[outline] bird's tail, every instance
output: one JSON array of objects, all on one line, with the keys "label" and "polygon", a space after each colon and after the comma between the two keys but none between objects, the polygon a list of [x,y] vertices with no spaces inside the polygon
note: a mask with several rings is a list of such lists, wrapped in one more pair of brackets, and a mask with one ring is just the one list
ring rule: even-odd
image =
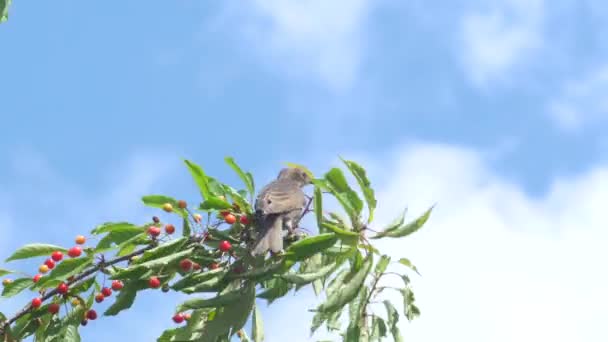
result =
[{"label": "bird's tail", "polygon": [[252,252],[253,256],[265,254],[269,250],[276,253],[283,249],[282,222],[281,216],[274,216],[270,217],[266,217],[262,223],[263,227],[253,247]]}]

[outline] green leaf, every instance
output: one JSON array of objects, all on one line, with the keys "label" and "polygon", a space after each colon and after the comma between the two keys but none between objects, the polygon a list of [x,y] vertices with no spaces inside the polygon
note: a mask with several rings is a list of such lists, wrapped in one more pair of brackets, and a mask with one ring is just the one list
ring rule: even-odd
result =
[{"label": "green leaf", "polygon": [[327,233],[305,238],[294,243],[289,246],[286,250],[286,256],[290,259],[296,261],[305,259],[315,254],[323,251],[333,246],[337,242],[337,238],[335,234],[331,233]]},{"label": "green leaf", "polygon": [[400,258],[398,262],[403,265],[411,269],[417,273],[419,275],[420,275],[419,271],[417,269],[412,263],[409,259],[405,258]]},{"label": "green leaf", "polygon": [[246,186],[246,187],[249,192],[249,193],[253,195],[255,193],[253,179],[250,174],[245,173],[236,163],[232,157],[226,157],[225,160],[228,165],[236,172]]},{"label": "green leaf", "polygon": [[341,291],[337,291],[330,295],[324,303],[317,307],[316,311],[327,312],[332,312],[341,308],[355,298],[359,292],[370,270],[373,263],[373,254],[369,254],[365,259],[362,266],[350,279],[347,283],[343,284]]},{"label": "green leaf", "polygon": [[405,225],[402,225],[396,228],[388,230],[383,231],[372,237],[372,239],[376,239],[384,237],[384,236],[396,238],[404,237],[413,233],[420,229],[424,225],[428,219],[434,207],[434,205],[419,217],[415,220]]},{"label": "green leaf", "polygon": [[100,225],[94,228],[91,232],[93,234],[99,234],[106,233],[114,231],[120,231],[129,230],[129,228],[133,228],[137,226],[136,225],[126,222],[109,222]]},{"label": "green leaf", "polygon": [[183,228],[182,236],[187,237],[188,237],[192,234],[191,229],[190,223],[187,217],[183,218],[183,223],[182,230]]},{"label": "green leaf", "polygon": [[145,251],[141,257],[135,261],[132,265],[138,265],[148,261],[156,259],[170,255],[178,251],[185,245],[188,240],[188,237],[182,237],[162,244],[156,247],[149,250]]},{"label": "green leaf", "polygon": [[5,22],[7,19],[8,21],[8,9],[11,4],[11,1],[13,0],[0,0],[0,23]]},{"label": "green leaf", "polygon": [[67,249],[55,245],[35,243],[36,244],[29,244],[22,247],[15,251],[5,262],[42,256],[48,256],[55,251],[60,251],[66,253]]},{"label": "green leaf", "polygon": [[124,286],[116,297],[116,301],[105,311],[104,316],[115,316],[120,312],[124,310],[129,309],[133,304],[135,300],[138,291],[147,288],[147,281],[138,280],[136,281],[132,281],[126,282]]},{"label": "green leaf", "polygon": [[[358,227],[360,214],[363,207],[363,203],[357,194],[349,185],[342,171],[338,168],[332,168],[329,172],[325,174],[325,186],[336,198],[350,217],[353,227]],[[318,185],[322,183],[314,183]]]},{"label": "green leaf", "polygon": [[293,288],[293,285],[280,278],[275,278],[268,282],[272,286],[268,286],[266,290],[256,296],[259,298],[266,299],[270,305],[275,300],[284,296]]},{"label": "green leaf", "polygon": [[16,273],[15,271],[4,269],[0,269],[0,277],[10,274]]},{"label": "green leaf", "polygon": [[189,247],[189,249],[169,255],[159,258],[147,261],[137,265],[133,265],[112,275],[111,279],[123,279],[130,278],[131,275],[136,274],[140,274],[143,270],[143,272],[148,271],[169,265],[178,261],[192,253],[193,249]]},{"label": "green leaf", "polygon": [[415,302],[415,298],[414,294],[409,287],[405,287],[407,288],[401,289],[401,293],[403,297],[403,303],[404,313],[407,319],[411,321],[412,320],[420,315],[420,311],[414,303]]},{"label": "green leaf", "polygon": [[100,253],[108,250],[113,249],[112,244],[119,245],[128,241],[132,239],[141,234],[145,234],[145,229],[141,227],[135,227],[123,225],[125,226],[116,227],[100,240],[95,249],[95,253]]},{"label": "green leaf", "polygon": [[219,210],[228,209],[232,208],[232,205],[226,201],[221,199],[217,197],[209,197],[203,202],[202,202],[199,208],[201,210]]},{"label": "green leaf", "polygon": [[255,300],[255,286],[250,283],[241,292],[241,296],[240,300],[232,302],[231,305],[223,307],[217,308],[215,315],[212,320],[208,321],[207,325],[203,329],[203,334],[200,339],[200,341],[216,341],[217,338],[228,334],[231,335],[243,327],[253,308]]},{"label": "green leaf", "polygon": [[166,203],[170,203],[173,207],[173,211],[182,217],[187,217],[188,214],[186,210],[178,207],[178,201],[171,197],[162,195],[148,195],[142,197],[143,203],[148,206],[162,209]]},{"label": "green leaf", "polygon": [[322,191],[320,187],[316,186],[315,187],[313,200],[314,198],[314,210],[317,223],[317,225],[319,228],[319,233],[324,233],[321,231],[323,219],[322,196]]},{"label": "green leaf", "polygon": [[77,326],[73,325],[69,325],[65,328],[65,332],[63,335],[63,341],[68,342],[80,342],[81,340],[78,330]]},{"label": "green leaf", "polygon": [[379,341],[381,336],[382,337],[386,337],[387,333],[387,328],[384,319],[378,316],[374,315],[372,318],[372,335],[375,339]]},{"label": "green leaf", "polygon": [[226,274],[227,270],[224,268],[220,268],[203,272],[195,273],[191,273],[174,283],[171,287],[174,291],[179,291],[185,288],[197,285],[211,279],[216,278],[221,278]]},{"label": "green leaf", "polygon": [[356,179],[362,191],[367,204],[369,213],[368,222],[369,224],[373,219],[373,215],[377,204],[377,200],[375,198],[374,191],[371,187],[371,183],[367,177],[365,169],[358,164],[353,161],[346,160],[341,158]]},{"label": "green leaf", "polygon": [[387,300],[383,301],[387,312],[387,317],[388,325],[395,342],[403,342],[403,337],[402,337],[398,328],[399,315],[397,311],[391,303]]},{"label": "green leaf", "polygon": [[254,309],[252,321],[252,337],[254,342],[263,342],[264,340],[264,333],[263,326],[262,317],[261,313],[256,305]]},{"label": "green leaf", "polygon": [[243,291],[239,289],[233,291],[210,298],[196,298],[188,300],[184,302],[177,307],[176,311],[180,312],[185,311],[191,309],[214,308],[225,306],[241,299],[242,293]]},{"label": "green leaf", "polygon": [[70,287],[70,292],[73,293],[80,293],[85,292],[91,288],[95,283],[96,282],[96,278],[95,277],[91,277],[74,285]]},{"label": "green leaf", "polygon": [[326,221],[325,221],[321,223],[322,227],[336,234],[340,239],[344,240],[349,244],[356,243],[360,235],[356,232],[348,231],[337,226]]},{"label": "green leaf", "polygon": [[33,284],[34,284],[32,279],[30,278],[19,278],[14,280],[10,283],[4,286],[2,294],[3,297],[12,297],[18,294]]},{"label": "green leaf", "polygon": [[340,265],[336,263],[332,263],[323,267],[319,269],[315,272],[305,273],[293,273],[285,274],[281,275],[281,278],[291,283],[294,283],[300,285],[309,283],[313,281],[321,278],[329,274]]},{"label": "green leaf", "polygon": [[252,212],[252,209],[250,203],[237,191],[233,188],[227,185],[223,185],[223,188],[225,191],[231,198],[241,209],[244,212]]},{"label": "green leaf", "polygon": [[198,186],[203,199],[207,199],[211,197],[209,189],[209,183],[208,178],[200,166],[188,160],[184,160],[194,180]]},{"label": "green leaf", "polygon": [[75,275],[79,273],[87,267],[93,265],[93,257],[92,256],[88,257],[83,257],[79,258],[67,259],[58,264],[50,273],[49,275],[42,278],[41,277],[40,281],[33,287],[37,289],[44,288],[55,281],[64,280],[69,277]]},{"label": "green leaf", "polygon": [[382,255],[381,259],[378,262],[376,266],[375,271],[376,276],[378,276],[383,273],[384,273],[390,261],[390,257],[386,255]]}]

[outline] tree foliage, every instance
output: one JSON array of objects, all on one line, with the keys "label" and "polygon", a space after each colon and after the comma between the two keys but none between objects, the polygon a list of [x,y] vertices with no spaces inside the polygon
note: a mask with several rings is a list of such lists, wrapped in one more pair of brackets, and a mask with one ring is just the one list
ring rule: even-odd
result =
[{"label": "tree foliage", "polygon": [[[165,330],[157,341],[228,341],[235,335],[242,341],[264,341],[263,317],[255,304],[263,300],[271,303],[302,287],[311,286],[323,300],[316,308],[311,308],[315,313],[311,326],[311,336],[322,326],[333,332],[339,332],[344,341],[378,341],[385,336],[402,341],[398,325],[400,319],[412,320],[420,314],[405,270],[419,272],[412,262],[403,257],[392,263],[392,258],[378,250],[371,242],[377,239],[402,238],[420,229],[428,219],[432,208],[410,222],[405,221],[405,212],[382,230],[371,229],[377,202],[365,169],[353,161],[343,160],[346,169],[356,181],[356,191],[341,168],[332,168],[321,177],[313,178],[314,191],[303,216],[312,212],[319,234],[310,235],[302,232],[285,236],[285,252],[269,256],[252,257],[249,251],[256,234],[253,206],[255,191],[253,176],[239,167],[232,157],[225,159],[243,182],[242,189],[234,188],[206,174],[200,166],[189,160],[184,161],[202,197],[199,205],[189,206],[186,202],[163,195],[149,195],[142,198],[143,204],[166,211],[163,216],[178,215],[168,220],[181,222],[181,230],[155,216],[151,222],[140,224],[124,222],[106,222],[92,229],[90,234],[97,237],[97,245],[71,248],[38,243],[23,246],[9,256],[6,261],[34,258],[47,258],[45,264],[52,270],[39,278],[27,276],[4,280],[3,297],[10,297],[29,290],[37,296],[19,312],[10,317],[0,313],[0,336],[2,341],[20,341],[30,336],[36,341],[80,341],[79,330],[96,318],[95,304],[111,286],[117,294],[113,303],[102,315],[115,316],[135,305],[135,300],[146,296],[142,292],[151,288],[188,294],[191,298],[176,305],[175,322],[182,325]],[[378,300],[385,292],[395,291],[402,296],[401,310],[388,300]],[[326,212],[322,206],[331,196],[340,204],[341,212]],[[399,277],[404,284],[400,287],[383,287],[380,280],[385,277]],[[0,276],[21,275],[13,270],[0,268]],[[242,329],[249,320],[253,323],[249,334]],[[57,254],[67,254],[61,261],[52,262]]]}]

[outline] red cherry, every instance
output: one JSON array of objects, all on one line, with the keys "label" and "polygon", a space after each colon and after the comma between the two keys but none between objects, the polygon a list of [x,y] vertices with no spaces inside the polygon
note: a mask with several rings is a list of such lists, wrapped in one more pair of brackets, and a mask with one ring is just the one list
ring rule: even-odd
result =
[{"label": "red cherry", "polygon": [[114,291],[118,291],[122,289],[124,285],[123,284],[122,282],[118,280],[114,280],[111,286]]},{"label": "red cherry", "polygon": [[187,206],[187,202],[183,200],[179,200],[178,203],[178,208],[183,209],[185,209]]},{"label": "red cherry", "polygon": [[98,303],[100,303],[104,301],[105,297],[102,293],[100,293],[95,296],[95,301]]},{"label": "red cherry", "polygon": [[36,274],[33,278],[33,282],[36,283],[39,281],[42,276],[41,274]]},{"label": "red cherry", "polygon": [[181,313],[177,313],[179,314],[175,314],[172,319],[175,323],[179,324],[183,322],[185,318],[184,317]]},{"label": "red cherry", "polygon": [[48,308],[48,312],[52,314],[57,314],[59,312],[60,306],[58,303],[51,303]]},{"label": "red cherry", "polygon": [[87,311],[86,316],[87,319],[90,320],[95,320],[97,318],[97,314],[96,311],[91,309],[92,310]]},{"label": "red cherry", "polygon": [[220,215],[223,217],[225,217],[230,214],[230,211],[226,210],[222,210],[224,211],[220,211]]},{"label": "red cherry", "polygon": [[229,224],[234,224],[236,221],[236,217],[232,214],[226,214],[228,215],[224,216],[225,222]]},{"label": "red cherry", "polygon": [[154,276],[149,279],[149,286],[153,288],[159,288],[161,286],[161,282],[159,278],[155,276]]},{"label": "red cherry", "polygon": [[249,219],[246,215],[242,215],[241,217],[240,215],[240,223],[244,225],[248,225],[250,223]]},{"label": "red cherry", "polygon": [[161,231],[162,230],[158,227],[154,226],[150,226],[148,229],[148,234],[154,237],[156,237],[160,235]]},{"label": "red cherry", "polygon": [[63,282],[59,284],[57,288],[57,292],[60,294],[66,294],[68,292],[69,288],[67,284]]},{"label": "red cherry", "polygon": [[51,258],[56,262],[57,262],[61,261],[63,257],[63,253],[59,251],[56,251],[52,253]]},{"label": "red cherry", "polygon": [[55,262],[51,259],[47,259],[44,264],[50,269],[53,269],[55,266]]},{"label": "red cherry", "polygon": [[104,287],[103,289],[102,287],[101,293],[102,293],[104,297],[110,297],[112,293],[112,290],[110,288],[106,287]]},{"label": "red cherry", "polygon": [[173,234],[175,231],[175,226],[171,224],[167,224],[165,227],[165,232],[168,234]]},{"label": "red cherry", "polygon": [[197,270],[201,270],[201,265],[197,263],[193,263],[193,269],[199,271]]},{"label": "red cherry", "polygon": [[231,246],[230,242],[224,240],[220,242],[219,247],[220,251],[225,252],[226,252],[230,250],[232,246]]},{"label": "red cherry", "polygon": [[31,304],[33,308],[38,308],[40,307],[42,303],[42,299],[40,298],[35,298],[33,299]]},{"label": "red cherry", "polygon": [[190,313],[187,313],[183,314],[183,316],[186,321],[190,320],[191,316],[191,315]]},{"label": "red cherry", "polygon": [[219,268],[219,265],[216,263],[214,262],[209,265],[209,269],[213,269],[212,270]]},{"label": "red cherry", "polygon": [[189,259],[184,259],[180,261],[180,267],[184,272],[188,272],[192,269],[193,265],[193,262]]},{"label": "red cherry", "polygon": [[68,250],[68,256],[71,256],[69,257],[74,258],[79,257],[82,253],[82,248],[78,246],[74,246]]},{"label": "red cherry", "polygon": [[76,244],[81,245],[85,243],[87,238],[82,235],[78,235],[75,239]]}]

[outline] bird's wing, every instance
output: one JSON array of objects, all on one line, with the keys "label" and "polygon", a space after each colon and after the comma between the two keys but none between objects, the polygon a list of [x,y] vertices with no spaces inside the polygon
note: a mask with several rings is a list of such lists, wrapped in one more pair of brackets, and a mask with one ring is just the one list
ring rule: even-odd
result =
[{"label": "bird's wing", "polygon": [[305,196],[302,190],[295,184],[277,182],[270,184],[261,191],[256,201],[256,211],[261,211],[264,215],[284,213],[303,208],[303,203],[305,203]]}]

